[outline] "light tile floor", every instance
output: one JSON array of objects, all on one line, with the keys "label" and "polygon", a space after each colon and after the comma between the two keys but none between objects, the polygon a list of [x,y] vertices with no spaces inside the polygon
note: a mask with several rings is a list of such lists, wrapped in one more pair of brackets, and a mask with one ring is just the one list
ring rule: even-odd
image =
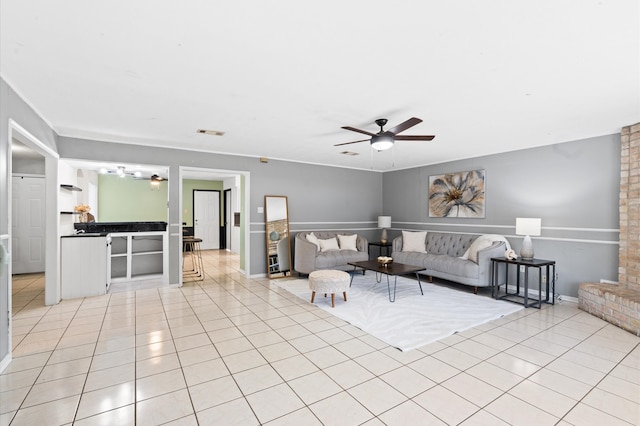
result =
[{"label": "light tile floor", "polygon": [[13,282],[13,361],[0,376],[0,425],[145,425],[157,424],[190,425],[357,425],[457,424],[468,425],[640,425],[640,339],[577,309],[576,304],[565,302],[539,309],[528,309],[415,350],[403,353],[261,279],[249,279],[238,271],[238,258],[223,251],[205,251],[206,280],[188,283],[181,288],[145,289],[61,302],[54,306],[44,306],[42,275],[15,276]]}]

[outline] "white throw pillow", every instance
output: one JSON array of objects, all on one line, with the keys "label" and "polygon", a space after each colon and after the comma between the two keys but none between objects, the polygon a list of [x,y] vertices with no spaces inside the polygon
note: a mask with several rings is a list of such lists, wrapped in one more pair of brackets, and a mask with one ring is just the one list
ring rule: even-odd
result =
[{"label": "white throw pillow", "polygon": [[319,240],[312,231],[311,234],[310,232],[306,237],[307,241],[308,241],[316,245],[318,249],[321,249],[320,245]]},{"label": "white throw pillow", "polygon": [[337,235],[337,236],[339,243],[340,250],[343,250],[358,251],[356,243],[357,239],[357,234],[352,234],[354,235]]},{"label": "white throw pillow", "polygon": [[470,260],[478,264],[478,251],[479,251],[492,245],[496,241],[505,241],[507,249],[510,248],[509,244],[505,237],[500,235],[490,234],[486,234],[480,236],[476,239],[465,253],[461,258]]},{"label": "white throw pillow", "polygon": [[321,252],[323,252],[331,250],[340,250],[337,239],[334,237],[335,238],[325,239],[319,239],[320,248]]},{"label": "white throw pillow", "polygon": [[422,253],[426,252],[426,239],[427,231],[420,231],[416,232],[408,231],[402,231],[403,242],[402,251],[405,252],[420,252]]}]

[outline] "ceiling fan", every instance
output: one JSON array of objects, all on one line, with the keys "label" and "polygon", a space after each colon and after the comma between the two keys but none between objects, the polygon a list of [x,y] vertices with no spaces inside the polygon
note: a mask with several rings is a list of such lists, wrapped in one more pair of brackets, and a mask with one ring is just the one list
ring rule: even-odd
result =
[{"label": "ceiling fan", "polygon": [[161,176],[157,174],[152,174],[151,176],[147,177],[140,177],[136,179],[145,180],[149,180],[152,185],[159,185],[160,182],[168,181],[168,179]]},{"label": "ceiling fan", "polygon": [[149,180],[155,182],[167,181],[167,179],[157,174],[153,174],[148,177],[144,176],[143,173],[137,170],[135,171],[127,170],[125,166],[117,166],[116,170],[110,170],[106,168],[101,168],[99,171],[100,174],[113,174],[122,177],[130,177],[139,180]]},{"label": "ceiling fan", "polygon": [[366,139],[344,143],[336,144],[333,146],[339,146],[363,142],[370,141],[371,147],[379,151],[385,150],[391,148],[394,144],[396,140],[403,141],[430,141],[436,137],[433,135],[399,135],[397,134],[412,127],[422,122],[422,120],[416,117],[412,117],[404,122],[386,131],[382,128],[387,124],[387,119],[378,119],[374,121],[380,128],[378,134],[348,126],[344,126],[341,128],[371,136],[371,139]]},{"label": "ceiling fan", "polygon": [[169,180],[157,174],[152,174],[152,175],[148,177],[144,177],[136,178],[137,179],[144,180],[148,180],[150,184],[152,190],[159,190],[161,182],[165,182]]}]

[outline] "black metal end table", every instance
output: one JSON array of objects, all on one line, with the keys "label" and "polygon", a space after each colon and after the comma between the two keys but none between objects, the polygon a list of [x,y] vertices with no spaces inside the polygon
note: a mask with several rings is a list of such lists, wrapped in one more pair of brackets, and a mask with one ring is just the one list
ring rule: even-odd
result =
[{"label": "black metal end table", "polygon": [[369,255],[371,250],[371,246],[375,246],[379,247],[379,256],[382,256],[382,251],[384,247],[386,255],[387,256],[389,256],[391,252],[392,244],[391,242],[384,242],[386,243],[380,242],[369,242],[368,245],[368,249]]},{"label": "black metal end table", "polygon": [[[551,260],[535,259],[526,260],[522,259],[510,259],[497,257],[491,259],[492,264],[491,271],[492,296],[497,299],[502,299],[517,303],[521,303],[526,307],[532,307],[541,308],[543,302],[545,303],[554,304],[555,300],[555,261]],[[536,268],[538,271],[538,296],[537,300],[529,297],[529,268]],[[516,265],[516,292],[509,292],[509,265]],[[505,290],[503,294],[500,294],[499,272],[499,265],[504,264],[505,276],[504,286]],[[520,294],[520,280],[521,272],[524,272],[523,295]],[[542,293],[543,285],[545,288],[545,298],[542,300]],[[549,291],[551,286],[551,294]]]}]

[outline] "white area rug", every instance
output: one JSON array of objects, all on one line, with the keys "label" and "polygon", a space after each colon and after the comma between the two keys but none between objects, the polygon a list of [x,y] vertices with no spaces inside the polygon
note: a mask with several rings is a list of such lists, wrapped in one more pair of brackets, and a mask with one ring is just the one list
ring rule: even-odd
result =
[{"label": "white area rug", "polygon": [[[351,287],[347,293],[347,303],[343,299],[342,294],[336,294],[336,307],[331,309],[331,295],[317,294],[314,302],[317,306],[357,327],[394,347],[404,351],[410,350],[523,309],[523,307],[506,301],[499,301],[488,297],[429,283],[423,280],[422,287],[425,295],[421,295],[417,280],[412,278],[398,277],[395,303],[390,303],[388,294],[386,276],[380,283],[376,283],[375,273],[368,271],[366,275],[356,274]],[[309,302],[312,295],[306,278],[294,280],[275,280],[276,285]],[[393,292],[393,277],[390,278]]]}]

